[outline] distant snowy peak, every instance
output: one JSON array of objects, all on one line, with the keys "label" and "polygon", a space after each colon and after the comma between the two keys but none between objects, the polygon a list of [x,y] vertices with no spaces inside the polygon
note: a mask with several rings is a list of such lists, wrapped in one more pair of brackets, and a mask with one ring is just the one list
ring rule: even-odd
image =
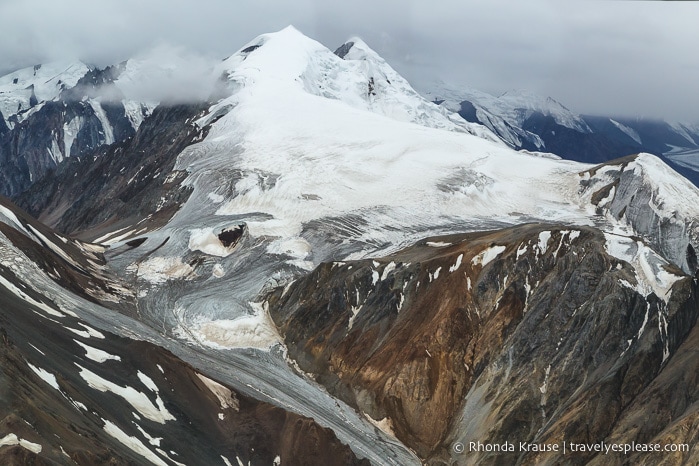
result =
[{"label": "distant snowy peak", "polygon": [[100,147],[123,141],[133,136],[144,119],[150,114],[157,103],[140,101],[128,97],[130,89],[124,77],[135,76],[143,81],[130,62],[103,68],[92,67],[81,62],[56,62],[28,67],[0,77],[0,160],[4,161],[3,169],[0,173],[0,194],[12,197],[22,192],[43,178],[45,174],[70,157],[79,157]]},{"label": "distant snowy peak", "polygon": [[395,120],[414,123],[424,126],[474,134],[497,142],[496,136],[480,125],[468,123],[459,116],[428,101],[421,96],[382,58],[360,39],[354,38],[340,47],[336,53],[314,40],[307,37],[290,25],[279,32],[259,36],[222,62],[216,72],[227,81],[231,92],[241,98],[254,92],[293,92],[302,91],[308,94],[342,102],[354,108],[379,114]]},{"label": "distant snowy peak", "polygon": [[[0,78],[0,112],[9,128],[25,120],[45,103],[53,101],[85,101],[94,108],[100,107],[95,111],[100,117],[102,104],[119,102],[124,105],[129,120],[136,130],[145,116],[151,113],[157,102],[153,101],[140,102],[124,96],[133,94],[132,89],[145,80],[143,69],[149,69],[144,60],[129,60],[120,64],[101,69],[91,66],[79,61],[69,62],[54,62],[36,65],[15,71]],[[105,128],[105,133],[109,132],[109,128]]]},{"label": "distant snowy peak", "polygon": [[[447,92],[449,100],[456,99],[460,102],[467,101],[491,114],[501,117],[510,125],[514,127],[522,127],[525,121],[536,112],[552,117],[556,123],[582,133],[588,133],[592,131],[581,116],[574,113],[551,97],[544,97],[525,90],[510,90],[497,97],[474,89],[466,88],[462,90]],[[436,91],[431,91],[435,98],[439,98],[438,93],[444,93],[445,85],[437,85]]]},{"label": "distant snowy peak", "polygon": [[539,96],[531,92],[520,90],[508,91],[498,97],[466,87],[455,86],[439,81],[426,85],[422,90],[425,96],[442,107],[455,112],[468,121],[482,124],[495,133],[501,140],[514,149],[532,152],[549,152],[570,160],[597,164],[634,154],[644,152],[666,157],[665,161],[699,187],[699,164],[696,159],[699,148],[699,125],[686,122],[669,122],[662,120],[624,116],[584,115],[575,114],[553,98]]},{"label": "distant snowy peak", "polygon": [[518,121],[520,125],[530,116],[532,112],[538,112],[544,115],[553,117],[558,124],[582,133],[590,133],[592,131],[582,117],[572,112],[564,106],[552,98],[540,96],[529,91],[519,89],[507,91],[496,99],[504,110],[509,107],[510,114]]},{"label": "distant snowy peak", "polygon": [[510,90],[497,97],[490,94],[467,87],[455,87],[440,81],[430,85],[425,94],[430,98],[437,101],[444,101],[443,105],[453,107],[467,101],[478,109],[499,117],[506,121],[511,126],[521,128],[526,120],[536,112],[546,116],[552,117],[557,124],[582,133],[591,133],[591,129],[580,115],[574,113],[551,97],[544,97],[526,90]]},{"label": "distant snowy peak", "polygon": [[541,138],[536,134],[522,129],[509,110],[504,115],[498,114],[502,109],[494,96],[474,89],[468,88],[458,90],[440,81],[431,86],[423,95],[447,110],[458,113],[468,121],[477,121],[487,127],[509,146],[515,148],[524,148],[536,151],[543,149],[545,145]]},{"label": "distant snowy peak", "polygon": [[85,64],[79,61],[67,62],[53,62],[44,64],[40,64],[18,70],[0,78],[0,86],[5,92],[17,89],[33,87],[38,98],[45,100],[56,97],[63,89],[72,87],[91,69]]},{"label": "distant snowy peak", "polygon": [[63,90],[74,87],[78,82],[90,69],[87,65],[81,62],[54,62],[21,69],[7,75],[0,77],[0,111],[7,122],[11,116],[26,111],[42,102],[56,99]]}]

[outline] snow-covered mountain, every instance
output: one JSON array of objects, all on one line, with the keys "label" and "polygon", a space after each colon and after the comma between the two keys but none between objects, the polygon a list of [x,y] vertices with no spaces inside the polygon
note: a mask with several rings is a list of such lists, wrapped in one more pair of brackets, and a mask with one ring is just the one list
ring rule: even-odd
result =
[{"label": "snow-covered mountain", "polygon": [[[111,294],[92,296],[102,317],[87,324],[161,346],[242,395],[313,419],[371,464],[457,463],[465,459],[450,445],[456,441],[499,441],[519,435],[523,441],[557,440],[562,433],[577,441],[616,438],[646,443],[666,429],[694,446],[697,434],[681,430],[679,419],[698,415],[693,404],[699,395],[679,374],[692,365],[682,358],[695,350],[697,248],[699,244],[699,190],[654,155],[640,154],[596,165],[564,160],[534,151],[515,151],[485,128],[423,98],[379,56],[356,37],[333,51],[290,27],[276,33],[260,35],[210,71],[219,88],[210,100],[186,105],[161,105],[146,116],[131,137],[69,160],[17,197],[19,204],[62,234],[34,244],[42,251],[65,241],[99,250],[95,269],[83,267],[84,279]],[[534,134],[517,126],[540,114],[574,133],[591,134],[592,127],[552,101],[503,115],[490,114],[519,138]],[[651,395],[656,380],[691,392],[671,411]],[[635,401],[649,401],[661,423],[639,434],[625,428],[645,412]],[[592,401],[598,393],[615,406],[616,418],[589,414]],[[519,94],[503,98],[516,110],[529,97]],[[509,463],[535,464],[541,458],[525,456],[507,459]],[[51,279],[61,291],[76,279]],[[9,213],[0,221],[21,230]],[[326,464],[319,457],[306,463]]]},{"label": "snow-covered mountain", "polygon": [[[0,112],[8,129],[12,129],[40,110],[46,103],[62,101],[66,104],[72,100],[87,100],[102,123],[105,134],[104,143],[111,144],[114,140],[114,135],[109,133],[113,128],[100,104],[104,102],[108,104],[118,99],[124,107],[124,111],[133,129],[137,129],[143,119],[158,102],[153,101],[141,103],[125,98],[123,88],[129,93],[129,85],[135,81],[143,81],[143,69],[150,65],[145,58],[131,60],[102,70],[79,61],[71,62],[55,62],[37,65],[13,72],[0,78]],[[70,156],[71,144],[66,146],[64,156]]]},{"label": "snow-covered mountain", "polygon": [[80,157],[102,145],[107,145],[122,141],[134,135],[144,117],[151,113],[157,102],[141,102],[127,99],[120,88],[139,73],[138,61],[131,61],[101,70],[80,62],[43,64],[20,70],[0,78],[0,161],[3,166],[0,194],[13,196],[26,189],[69,157]]},{"label": "snow-covered mountain", "polygon": [[536,112],[551,117],[560,125],[583,133],[592,131],[579,114],[575,114],[555,100],[549,97],[542,97],[523,89],[510,90],[497,97],[474,89],[449,90],[444,83],[440,83],[425,93],[434,100],[444,100],[446,105],[458,110],[454,105],[467,100],[482,110],[491,114],[499,116],[513,126],[520,127]]},{"label": "snow-covered mountain", "polygon": [[424,93],[428,98],[453,111],[460,114],[470,121],[476,121],[490,128],[510,146],[518,149],[539,150],[545,150],[545,143],[537,133],[523,129],[534,114],[551,118],[556,124],[580,133],[590,133],[591,129],[580,116],[575,114],[553,99],[549,98],[543,98],[525,90],[515,90],[509,91],[497,97],[471,88],[455,89],[442,82],[437,82],[429,87]]}]

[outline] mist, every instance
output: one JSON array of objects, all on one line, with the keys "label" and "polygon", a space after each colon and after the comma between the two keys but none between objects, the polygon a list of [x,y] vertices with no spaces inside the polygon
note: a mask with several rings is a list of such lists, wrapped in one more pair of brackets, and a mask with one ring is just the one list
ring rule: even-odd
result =
[{"label": "mist", "polygon": [[127,100],[178,103],[200,102],[209,99],[215,91],[217,80],[213,70],[218,60],[212,57],[200,55],[184,48],[163,43],[137,55],[127,63],[127,68],[118,82],[119,89]]}]

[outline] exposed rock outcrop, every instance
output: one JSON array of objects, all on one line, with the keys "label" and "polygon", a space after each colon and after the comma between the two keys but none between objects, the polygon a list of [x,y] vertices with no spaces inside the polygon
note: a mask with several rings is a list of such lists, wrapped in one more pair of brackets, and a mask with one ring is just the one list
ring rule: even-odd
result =
[{"label": "exposed rock outcrop", "polygon": [[616,219],[625,219],[635,232],[645,238],[665,257],[672,261],[688,273],[693,274],[697,271],[696,249],[699,241],[697,220],[692,212],[693,206],[687,207],[682,200],[686,192],[696,191],[689,181],[681,177],[659,159],[647,154],[639,154],[612,161],[595,167],[581,174],[584,178],[581,184],[581,195],[596,206],[598,215],[608,215]]}]

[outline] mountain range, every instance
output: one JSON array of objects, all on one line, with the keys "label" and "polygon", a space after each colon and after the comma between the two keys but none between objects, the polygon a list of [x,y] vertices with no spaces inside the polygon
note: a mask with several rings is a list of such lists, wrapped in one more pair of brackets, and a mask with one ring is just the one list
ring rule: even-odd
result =
[{"label": "mountain range", "polygon": [[[496,98],[476,93],[422,96],[364,41],[354,37],[333,51],[290,27],[255,38],[210,69],[207,98],[167,101],[134,100],[127,88],[143,78],[143,63],[129,61],[104,69],[78,64],[45,65],[18,71],[0,79],[0,160],[5,198],[0,199],[0,324],[2,334],[0,455],[6,464],[394,464],[694,464],[697,460],[697,297],[699,189],[670,165],[679,126],[653,139],[640,122],[577,116],[558,103],[517,92]],[[605,454],[599,451],[469,451],[470,443],[501,444],[508,442],[532,444],[657,444],[687,446],[670,453]],[[693,151],[696,129],[681,125],[687,136],[674,154]],[[666,149],[655,156],[649,142]]]},{"label": "mountain range", "polygon": [[439,105],[458,114],[468,121],[481,124],[490,129],[512,148],[533,151],[549,152],[567,159],[588,163],[598,163],[640,152],[651,153],[659,157],[695,184],[699,183],[697,157],[699,150],[699,124],[694,123],[668,122],[658,119],[576,114],[551,97],[542,97],[524,90],[511,90],[497,97],[469,88],[449,86],[440,81],[427,87],[424,94]]}]

